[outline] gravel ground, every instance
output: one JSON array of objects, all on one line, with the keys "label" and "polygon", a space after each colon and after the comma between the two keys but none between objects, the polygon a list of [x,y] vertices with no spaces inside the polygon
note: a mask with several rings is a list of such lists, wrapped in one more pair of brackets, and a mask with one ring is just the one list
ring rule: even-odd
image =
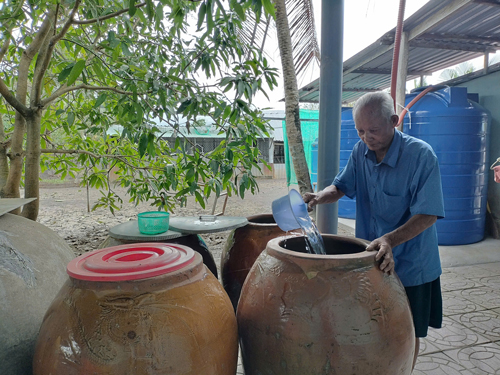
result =
[{"label": "gravel ground", "polygon": [[[137,219],[137,213],[154,209],[147,204],[140,204],[139,206],[129,203],[125,190],[117,189],[124,201],[122,209],[113,215],[108,209],[100,208],[94,211],[88,212],[88,206],[92,207],[101,194],[98,190],[89,189],[87,201],[87,189],[80,187],[75,183],[67,182],[63,184],[49,183],[42,184],[40,190],[40,208],[38,221],[56,232],[73,248],[76,256],[86,252],[98,249],[100,244],[106,239],[109,229],[124,222]],[[271,213],[271,205],[272,201],[286,194],[289,190],[284,179],[259,179],[259,191],[256,195],[248,194],[243,200],[238,197],[229,197],[225,212],[225,216],[248,216],[258,214]],[[225,231],[212,234],[205,234],[201,235],[213,255],[218,267],[220,267],[220,257],[230,231]],[[171,213],[172,216],[196,216],[202,214],[211,214],[213,199],[209,201],[205,210],[195,203],[193,198],[185,208],[180,208]],[[220,212],[223,204],[223,197],[218,202],[216,212]],[[339,229],[339,234],[350,235],[349,233]]]}]

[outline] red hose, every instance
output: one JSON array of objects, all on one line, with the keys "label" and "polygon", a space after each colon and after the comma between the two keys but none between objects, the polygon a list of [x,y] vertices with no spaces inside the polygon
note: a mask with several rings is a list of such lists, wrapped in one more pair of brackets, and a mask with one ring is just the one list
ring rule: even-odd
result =
[{"label": "red hose", "polygon": [[402,30],[403,26],[405,5],[405,0],[400,0],[396,32],[394,44],[394,49],[392,65],[391,78],[391,88],[390,92],[394,102],[394,107],[397,114],[396,101],[396,95],[397,73],[398,67],[400,46]]},{"label": "red hose", "polygon": [[397,126],[398,127],[400,126],[403,121],[406,114],[411,107],[421,98],[429,92],[437,90],[443,88],[442,84],[437,86],[429,86],[418,94],[413,100],[409,102],[407,106],[405,106],[405,107],[399,116],[399,120]]}]

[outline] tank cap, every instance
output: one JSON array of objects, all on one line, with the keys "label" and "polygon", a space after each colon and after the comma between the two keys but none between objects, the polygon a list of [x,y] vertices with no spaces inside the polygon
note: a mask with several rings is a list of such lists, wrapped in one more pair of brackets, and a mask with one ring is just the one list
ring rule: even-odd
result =
[{"label": "tank cap", "polygon": [[173,272],[193,262],[195,253],[191,248],[182,245],[172,244],[146,243],[138,243],[105,248],[86,253],[74,259],[68,264],[67,271],[68,275],[76,279],[92,281],[122,281],[142,279],[153,277]]}]

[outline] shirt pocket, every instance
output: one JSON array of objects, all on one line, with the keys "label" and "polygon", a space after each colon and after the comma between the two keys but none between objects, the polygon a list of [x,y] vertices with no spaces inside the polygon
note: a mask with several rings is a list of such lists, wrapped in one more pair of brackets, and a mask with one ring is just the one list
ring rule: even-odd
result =
[{"label": "shirt pocket", "polygon": [[385,222],[389,225],[394,226],[401,222],[405,215],[409,210],[409,197],[405,195],[394,195],[388,194],[382,191],[379,191],[380,195],[375,208],[376,210],[375,215]]}]

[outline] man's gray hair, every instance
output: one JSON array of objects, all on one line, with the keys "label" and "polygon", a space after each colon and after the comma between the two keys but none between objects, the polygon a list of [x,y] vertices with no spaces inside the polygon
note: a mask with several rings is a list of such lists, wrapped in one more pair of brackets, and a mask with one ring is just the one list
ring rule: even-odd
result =
[{"label": "man's gray hair", "polygon": [[357,115],[362,108],[367,107],[373,107],[371,112],[372,116],[376,116],[385,119],[389,122],[391,122],[391,116],[396,115],[394,108],[394,102],[392,98],[388,93],[384,92],[374,92],[370,93],[367,93],[357,100],[353,108],[353,118],[355,122]]}]

